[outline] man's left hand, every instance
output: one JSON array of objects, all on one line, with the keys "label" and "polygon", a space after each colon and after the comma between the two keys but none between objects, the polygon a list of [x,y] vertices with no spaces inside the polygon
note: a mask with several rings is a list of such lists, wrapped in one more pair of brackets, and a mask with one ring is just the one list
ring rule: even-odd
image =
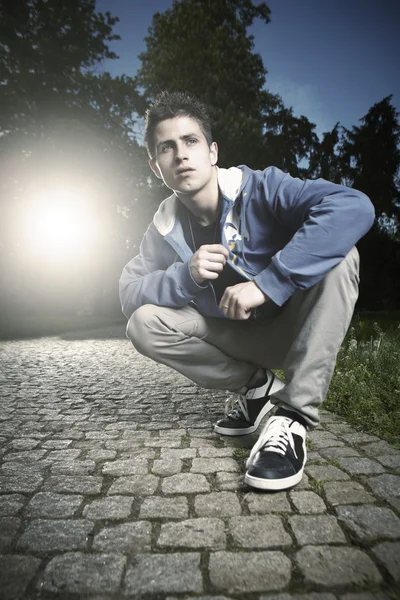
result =
[{"label": "man's left hand", "polygon": [[219,305],[220,310],[229,318],[237,320],[245,320],[250,318],[252,309],[264,304],[269,299],[253,281],[242,283],[226,288]]}]

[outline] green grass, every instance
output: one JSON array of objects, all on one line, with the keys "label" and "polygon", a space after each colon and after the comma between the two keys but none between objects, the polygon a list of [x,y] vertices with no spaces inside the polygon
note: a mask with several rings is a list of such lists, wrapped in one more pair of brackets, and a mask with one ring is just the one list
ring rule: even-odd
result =
[{"label": "green grass", "polygon": [[398,319],[379,319],[379,323],[368,318],[358,317],[354,321],[339,352],[335,371],[324,407],[344,417],[350,424],[395,443],[400,443],[400,327]]}]

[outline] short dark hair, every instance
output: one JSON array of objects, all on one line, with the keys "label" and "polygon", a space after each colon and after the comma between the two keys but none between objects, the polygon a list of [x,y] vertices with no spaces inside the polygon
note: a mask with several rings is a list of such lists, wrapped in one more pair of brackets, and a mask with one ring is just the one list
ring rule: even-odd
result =
[{"label": "short dark hair", "polygon": [[155,158],[155,151],[154,132],[157,125],[164,120],[176,117],[183,116],[189,117],[197,121],[204,135],[209,146],[212,142],[211,122],[205,105],[195,97],[184,92],[173,92],[163,91],[156,97],[151,105],[146,112],[145,119],[145,130],[144,141],[150,158]]}]

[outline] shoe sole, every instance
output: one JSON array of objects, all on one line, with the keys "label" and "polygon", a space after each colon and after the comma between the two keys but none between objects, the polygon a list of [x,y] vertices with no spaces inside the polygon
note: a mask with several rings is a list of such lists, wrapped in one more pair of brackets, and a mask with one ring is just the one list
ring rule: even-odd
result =
[{"label": "shoe sole", "polygon": [[264,417],[269,412],[276,406],[269,400],[264,406],[260,412],[255,422],[252,426],[246,428],[236,429],[230,429],[214,425],[214,431],[220,434],[230,436],[235,436],[246,435],[255,432],[258,428],[261,421]]},{"label": "shoe sole", "polygon": [[304,471],[304,467],[296,474],[290,477],[282,479],[267,479],[255,477],[246,473],[244,480],[246,484],[252,487],[259,489],[271,491],[278,491],[286,489],[294,486],[298,484],[302,479]]}]

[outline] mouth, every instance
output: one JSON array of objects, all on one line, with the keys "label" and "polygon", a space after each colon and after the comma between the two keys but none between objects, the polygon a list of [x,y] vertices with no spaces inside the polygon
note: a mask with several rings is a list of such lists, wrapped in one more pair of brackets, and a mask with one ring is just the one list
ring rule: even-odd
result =
[{"label": "mouth", "polygon": [[189,167],[185,167],[177,170],[176,174],[178,175],[176,176],[181,176],[189,173],[194,171],[195,170]]}]

